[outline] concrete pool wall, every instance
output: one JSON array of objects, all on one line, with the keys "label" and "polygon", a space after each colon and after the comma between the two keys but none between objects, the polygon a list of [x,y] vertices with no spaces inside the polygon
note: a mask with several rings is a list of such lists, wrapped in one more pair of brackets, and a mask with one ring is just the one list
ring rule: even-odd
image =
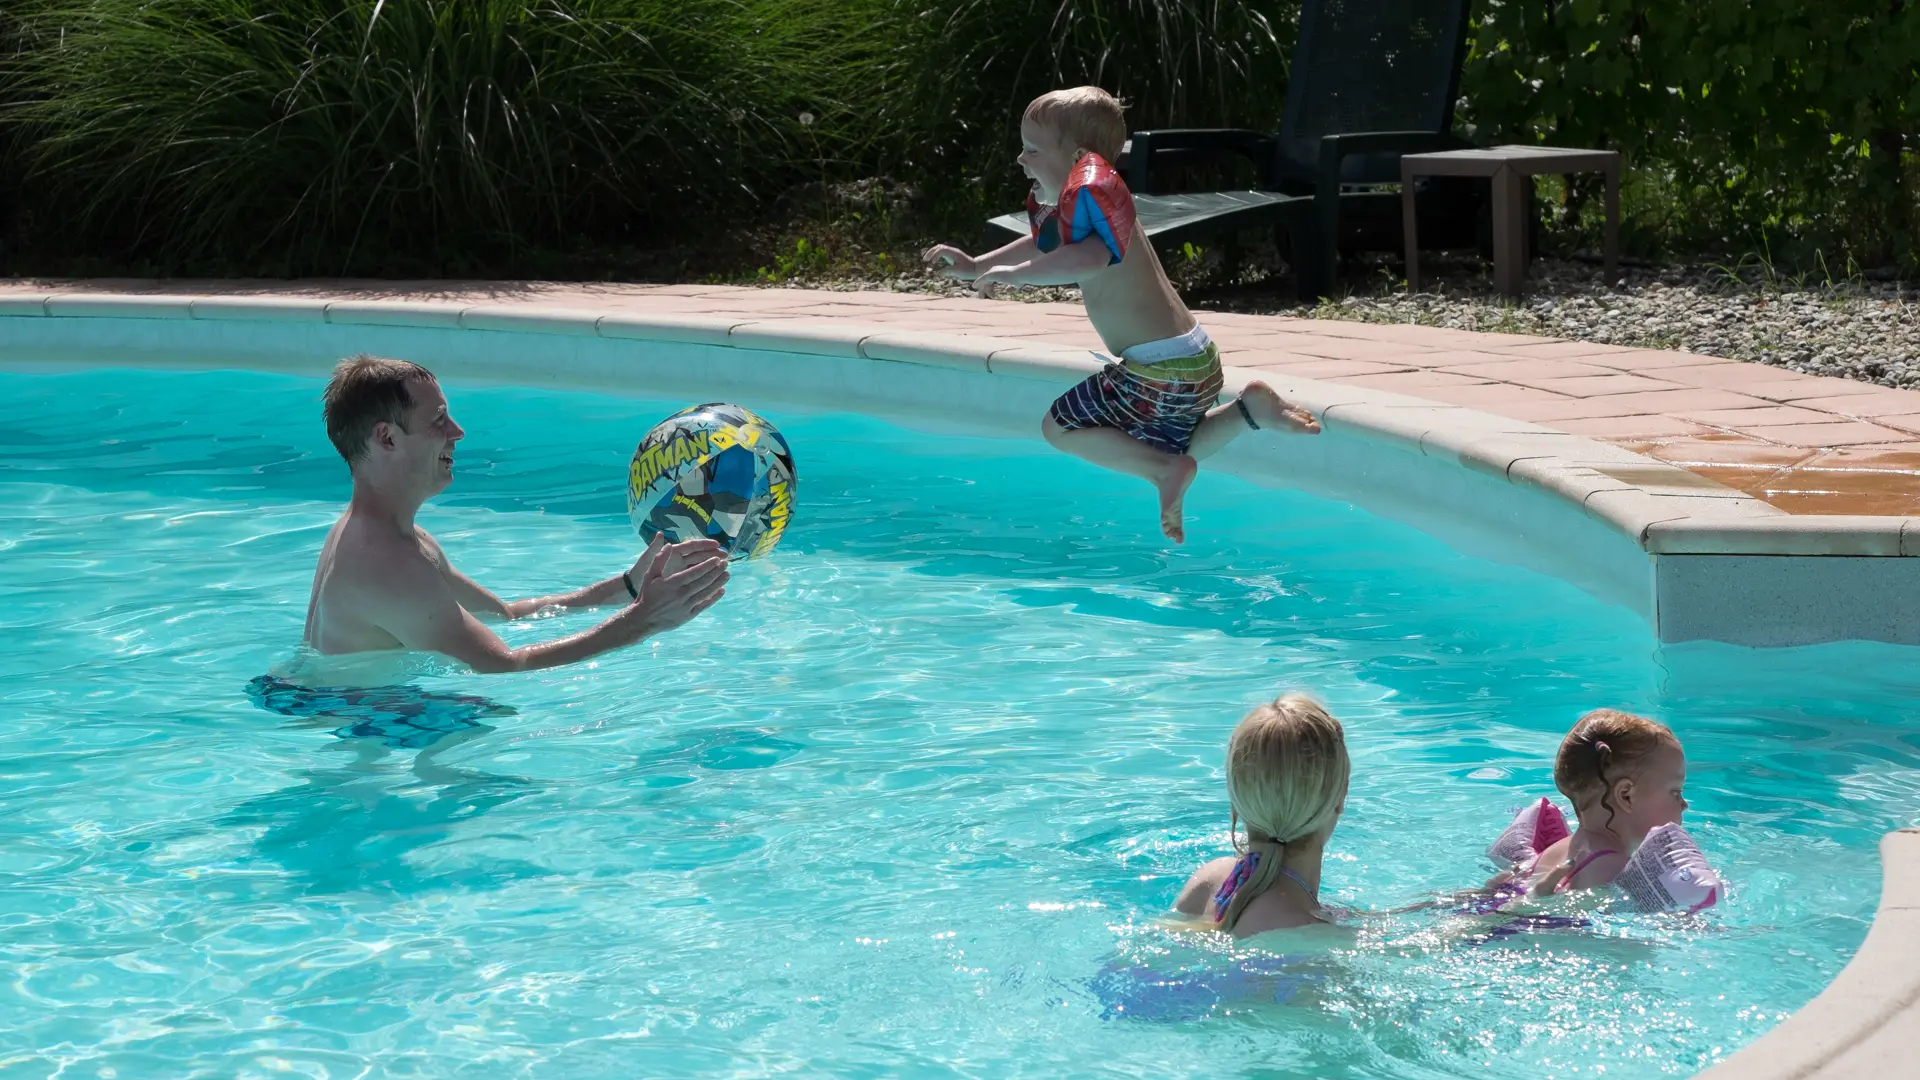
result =
[{"label": "concrete pool wall", "polygon": [[[1680,468],[1575,435],[1474,410],[1372,389],[1284,376],[1267,376],[1282,393],[1320,412],[1327,430],[1317,437],[1252,434],[1207,464],[1265,485],[1293,487],[1356,504],[1427,531],[1463,551],[1552,574],[1640,613],[1663,641],[1709,638],[1749,645],[1783,645],[1851,638],[1920,643],[1920,520],[1886,517],[1799,517]],[[636,396],[773,402],[809,410],[863,412],[927,430],[1038,438],[1037,420],[1052,397],[1099,366],[1087,351],[974,334],[928,333],[842,321],[643,315],[549,305],[94,293],[0,296],[0,366],[46,370],[128,365],[247,369],[323,375],[341,355],[363,351],[416,359],[450,379],[591,390]],[[1780,1028],[1703,1075],[1708,1080],[1831,1080],[1916,1074],[1920,1039],[1920,832],[1900,832],[1882,841],[1886,877],[1879,917],[1859,954],[1828,990]],[[1230,391],[1249,376],[1230,371]]]}]

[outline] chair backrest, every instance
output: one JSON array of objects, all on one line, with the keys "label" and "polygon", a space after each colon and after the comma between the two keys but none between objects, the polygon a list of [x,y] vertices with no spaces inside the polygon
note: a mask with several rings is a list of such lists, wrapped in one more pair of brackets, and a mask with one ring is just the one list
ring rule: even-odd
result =
[{"label": "chair backrest", "polygon": [[[1323,135],[1388,131],[1450,132],[1464,55],[1471,0],[1306,0],[1302,9],[1282,125],[1277,141],[1275,171],[1279,178],[1311,182],[1316,170]],[[1349,158],[1342,177],[1349,182],[1398,182],[1399,176],[1395,154]]]}]

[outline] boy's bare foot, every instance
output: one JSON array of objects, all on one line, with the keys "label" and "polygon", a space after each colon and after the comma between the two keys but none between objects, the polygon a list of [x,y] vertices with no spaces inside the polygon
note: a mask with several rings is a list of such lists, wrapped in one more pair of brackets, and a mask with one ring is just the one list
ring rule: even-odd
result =
[{"label": "boy's bare foot", "polygon": [[1291,430],[1307,434],[1315,434],[1321,430],[1319,423],[1309,410],[1288,403],[1265,383],[1257,381],[1247,384],[1241,395],[1242,404],[1260,429]]},{"label": "boy's bare foot", "polygon": [[1176,543],[1184,543],[1183,499],[1197,472],[1197,460],[1185,454],[1172,458],[1164,474],[1153,482],[1159,492],[1162,528],[1165,535]]}]

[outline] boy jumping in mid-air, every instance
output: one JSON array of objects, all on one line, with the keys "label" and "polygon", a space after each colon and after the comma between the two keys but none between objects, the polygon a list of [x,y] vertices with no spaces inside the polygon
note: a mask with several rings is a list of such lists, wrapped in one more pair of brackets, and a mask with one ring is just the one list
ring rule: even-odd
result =
[{"label": "boy jumping in mid-air", "polygon": [[924,258],[946,276],[973,281],[983,295],[995,285],[1032,286],[1079,284],[1089,318],[1109,350],[1120,358],[1056,399],[1042,423],[1043,435],[1054,447],[1104,467],[1147,479],[1159,492],[1162,530],[1175,542],[1183,542],[1182,500],[1202,459],[1247,430],[1260,428],[1316,434],[1320,427],[1309,411],[1288,404],[1263,382],[1252,382],[1234,402],[1217,405],[1223,384],[1218,351],[1171,286],[1135,218],[1132,197],[1111,163],[1127,138],[1120,102],[1101,88],[1087,86],[1044,94],[1029,105],[1021,122],[1022,150],[1017,161],[1035,184],[1027,202],[1033,234],[976,258],[945,244],[928,249]]}]

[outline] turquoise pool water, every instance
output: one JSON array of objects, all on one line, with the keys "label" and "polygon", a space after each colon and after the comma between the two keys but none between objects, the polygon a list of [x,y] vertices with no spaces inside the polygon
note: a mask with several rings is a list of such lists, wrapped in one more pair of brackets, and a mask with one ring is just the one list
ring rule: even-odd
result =
[{"label": "turquoise pool water", "polygon": [[[508,677],[421,675],[423,688],[482,694],[514,713],[420,753],[256,710],[243,690],[298,640],[314,555],[347,487],[319,426],[317,381],[251,373],[0,375],[0,1072],[10,1077],[428,1077],[1241,1075],[1350,1078],[1682,1076],[1743,1045],[1818,992],[1861,942],[1878,893],[1877,836],[1920,817],[1913,652],[1863,644],[1774,652],[1655,645],[1638,619],[1552,579],[1472,559],[1355,508],[1206,475],[1195,488],[1188,546],[1163,546],[1144,490],[1027,443],[926,437],[857,417],[795,415],[756,401],[794,441],[801,471],[799,516],[775,559],[742,568],[725,602],[689,628],[587,667]],[[1602,704],[1649,711],[1673,723],[1691,755],[1689,827],[1735,886],[1730,902],[1694,924],[1601,913],[1594,929],[1485,939],[1484,925],[1424,912],[1365,918],[1334,948],[1285,956],[1170,934],[1155,922],[1195,863],[1224,851],[1223,741],[1247,706],[1293,687],[1320,694],[1348,727],[1356,774],[1326,882],[1335,903],[1381,911],[1484,878],[1479,852],[1521,801],[1549,792],[1551,751],[1578,712]],[[623,567],[635,547],[620,493],[627,453],[652,420],[683,404],[452,386],[455,414],[467,428],[454,486],[422,515],[462,568],[510,595],[574,585]],[[521,641],[586,625],[573,616],[507,627]]]}]

